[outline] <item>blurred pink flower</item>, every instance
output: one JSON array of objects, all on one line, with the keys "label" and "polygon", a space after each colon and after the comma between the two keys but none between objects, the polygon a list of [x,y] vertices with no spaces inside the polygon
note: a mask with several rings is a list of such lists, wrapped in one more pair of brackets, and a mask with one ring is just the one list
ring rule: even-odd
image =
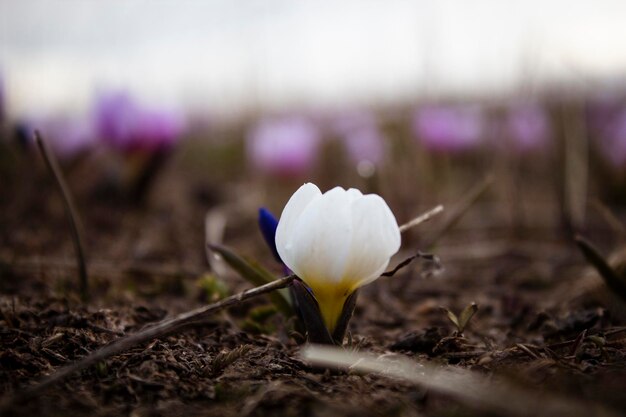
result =
[{"label": "blurred pink flower", "polygon": [[270,174],[288,176],[305,174],[311,170],[316,161],[321,139],[319,132],[315,125],[301,117],[290,117],[278,119],[265,119],[261,121],[248,132],[247,139],[247,152],[249,160],[256,168]]},{"label": "blurred pink flower", "polygon": [[361,111],[352,111],[339,116],[333,123],[333,130],[340,138],[344,144],[349,158],[353,163],[358,164],[362,162],[368,162],[375,165],[381,164],[384,159],[386,150],[384,137],[378,128],[375,116],[369,112]]},{"label": "blurred pink flower", "polygon": [[588,102],[586,107],[587,123],[589,130],[596,135],[604,135],[608,133],[615,121],[626,104],[626,97],[624,97],[624,92],[619,89],[613,90],[605,90],[595,93]]},{"label": "blurred pink flower", "polygon": [[479,145],[483,139],[484,123],[482,111],[479,107],[467,105],[457,106],[430,105],[419,108],[416,112],[413,121],[413,133],[426,149],[444,153],[466,151]]},{"label": "blurred pink flower", "polygon": [[598,92],[590,99],[587,105],[587,120],[588,128],[593,137],[598,140],[594,144],[604,158],[615,167],[626,167],[626,95],[623,89],[616,88]]},{"label": "blurred pink flower", "polygon": [[530,151],[546,147],[550,134],[550,123],[547,112],[540,104],[532,102],[521,102],[513,104],[509,107],[505,122],[506,132],[518,150],[525,151]]},{"label": "blurred pink flower", "polygon": [[355,163],[366,161],[376,165],[380,164],[384,160],[385,152],[385,145],[384,138],[378,129],[368,129],[364,128],[352,132],[345,136],[344,141],[349,158]]},{"label": "blurred pink flower", "polygon": [[359,130],[365,128],[375,128],[377,124],[376,117],[370,112],[362,110],[350,110],[348,111],[343,111],[332,120],[331,128],[334,133],[339,136],[344,136],[356,130]]},{"label": "blurred pink flower", "polygon": [[611,164],[616,167],[626,167],[626,106],[611,120],[611,122],[604,130],[599,142],[600,151]]},{"label": "blurred pink flower", "polygon": [[132,137],[128,147],[134,149],[154,150],[171,148],[180,138],[184,128],[183,118],[180,113],[170,109],[158,108],[143,108],[138,111],[135,116],[135,123],[133,124]]},{"label": "blurred pink flower", "polygon": [[114,147],[123,148],[127,143],[132,135],[133,125],[133,119],[137,111],[136,105],[128,94],[124,92],[111,92],[97,96],[95,103],[93,113],[96,128],[98,133],[103,140]]},{"label": "blurred pink flower", "polygon": [[126,92],[114,92],[98,96],[94,109],[94,117],[99,136],[113,147],[125,152],[140,151],[154,151],[168,149],[174,146],[181,136],[184,129],[184,121],[182,115],[177,111],[170,109],[144,106],[136,102]]}]

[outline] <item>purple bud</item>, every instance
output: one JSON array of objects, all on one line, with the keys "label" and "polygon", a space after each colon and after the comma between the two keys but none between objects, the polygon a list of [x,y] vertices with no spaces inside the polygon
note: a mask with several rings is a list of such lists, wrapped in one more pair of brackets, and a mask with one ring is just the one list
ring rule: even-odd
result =
[{"label": "purple bud", "polygon": [[276,245],[275,239],[276,231],[278,225],[278,221],[268,209],[264,208],[260,208],[259,211],[258,221],[259,227],[266,242],[272,253],[277,261],[282,264],[283,263],[277,250]]}]

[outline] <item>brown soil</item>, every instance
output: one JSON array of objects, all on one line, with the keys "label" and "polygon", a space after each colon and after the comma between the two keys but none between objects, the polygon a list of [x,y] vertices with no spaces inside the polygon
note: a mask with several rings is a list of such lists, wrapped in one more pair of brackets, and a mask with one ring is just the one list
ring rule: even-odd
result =
[{"label": "brown soil", "polygon": [[[204,216],[208,209],[223,209],[229,218],[224,243],[280,274],[255,227],[256,206],[266,203],[277,212],[294,187],[292,183],[270,184],[232,175],[224,168],[208,180],[184,153],[167,165],[143,207],[94,197],[80,168],[67,175],[84,221],[93,299],[85,304],[77,299],[73,248],[61,201],[40,160],[29,174],[20,174],[2,191],[0,229],[0,392],[7,402],[23,388],[125,334],[136,332],[151,323],[211,301],[202,284],[217,279],[231,294],[251,286],[232,272],[211,278],[204,250]],[[580,254],[552,219],[557,204],[548,198],[530,204],[533,211],[521,227],[495,213],[507,212],[492,195],[480,200],[432,251],[440,257],[444,270],[433,275],[426,264],[418,262],[391,278],[382,278],[362,290],[350,328],[349,347],[379,354],[394,352],[414,359],[506,378],[529,389],[569,397],[621,412],[626,411],[626,346],[623,303],[604,288],[600,279],[588,270]],[[268,300],[262,297],[231,309],[183,333],[174,334],[131,349],[79,373],[26,403],[15,403],[2,410],[7,415],[55,416],[60,415],[119,416],[197,415],[236,416],[244,415],[311,416],[343,415],[414,416],[485,415],[453,397],[385,377],[312,368],[300,359],[301,337],[290,333],[291,323],[268,309]],[[391,197],[391,204],[403,221],[435,204],[458,201],[457,189],[417,203],[410,198]],[[396,262],[419,249],[424,236],[432,236],[444,220],[438,218],[408,234]],[[473,301],[480,307],[463,334],[458,334],[441,306],[457,313]],[[614,240],[606,224],[592,214],[587,232],[606,249]],[[221,175],[231,180],[224,184]]]}]

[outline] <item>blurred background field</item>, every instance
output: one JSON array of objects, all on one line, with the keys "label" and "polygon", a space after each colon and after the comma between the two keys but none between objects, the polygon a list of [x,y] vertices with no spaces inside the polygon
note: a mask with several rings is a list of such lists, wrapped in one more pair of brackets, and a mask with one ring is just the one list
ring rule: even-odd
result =
[{"label": "blurred background field", "polygon": [[[619,182],[626,159],[626,90],[623,73],[626,63],[622,19],[626,12],[621,3],[524,2],[507,5],[487,0],[460,7],[453,2],[347,2],[341,5],[305,2],[294,6],[280,1],[234,5],[224,2],[182,2],[176,7],[165,1],[97,4],[71,1],[60,4],[29,1],[18,4],[2,3],[0,70],[4,147],[30,146],[33,129],[39,128],[64,163],[78,165],[85,160],[93,177],[80,179],[86,189],[103,177],[131,175],[129,160],[167,146],[185,171],[197,169],[196,179],[222,187],[238,181],[264,181],[261,190],[288,179],[322,181],[328,185],[379,187],[413,201],[436,200],[451,187],[465,188],[488,172],[497,171],[500,202],[509,201],[532,175],[541,178],[525,191],[532,193],[540,184],[553,189],[517,201],[557,198],[560,175],[573,180],[579,199],[597,196],[619,201]],[[282,206],[283,200],[271,193],[255,203]],[[18,156],[11,154],[2,169],[9,176]]]},{"label": "blurred background field", "polygon": [[[360,1],[332,2],[242,1],[0,1],[0,282],[4,353],[0,353],[4,394],[111,340],[67,316],[123,332],[250,286],[216,259],[206,259],[205,239],[217,240],[281,276],[255,224],[260,206],[278,215],[290,195],[304,182],[315,182],[323,191],[340,184],[384,196],[401,224],[440,203],[446,207],[445,214],[405,234],[398,261],[420,249],[438,254],[444,271],[422,280],[419,265],[364,289],[352,326],[355,344],[382,354],[395,345],[409,343],[408,355],[520,379],[522,383],[623,411],[624,339],[604,335],[624,326],[624,303],[588,267],[571,239],[580,232],[619,262],[626,231],[626,8],[621,1],[575,2],[558,0],[546,2]],[[320,375],[305,368],[297,359],[297,340],[288,337],[286,320],[264,313],[261,300],[222,316],[196,334],[163,339],[155,357],[131,360],[129,375],[101,368],[77,378],[81,395],[69,396],[62,385],[48,395],[64,399],[48,413],[97,409],[104,415],[135,410],[165,414],[182,409],[192,414],[210,404],[209,414],[236,415],[276,411],[277,416],[362,411],[374,415],[469,415],[477,410],[454,407],[435,394],[430,400],[413,388],[381,378],[365,381],[346,375]],[[59,162],[81,219],[92,297],[87,305],[77,297],[74,252],[63,203],[35,143],[33,133],[38,130]],[[236,370],[190,377],[180,367],[207,366],[218,353],[246,343],[254,347]],[[473,300],[481,309],[460,342],[438,307],[459,311]],[[206,357],[207,364],[171,365],[167,378],[159,364],[168,351]],[[278,356],[287,372],[254,372],[255,363],[271,364]],[[577,350],[564,353],[552,345],[579,339]],[[64,345],[39,345],[60,332],[70,340]],[[41,401],[21,411],[41,413]],[[418,342],[406,342],[409,331],[419,335]],[[270,381],[274,389],[265,393],[259,388]],[[586,335],[606,338],[603,346]],[[173,379],[186,388],[177,391]]]}]

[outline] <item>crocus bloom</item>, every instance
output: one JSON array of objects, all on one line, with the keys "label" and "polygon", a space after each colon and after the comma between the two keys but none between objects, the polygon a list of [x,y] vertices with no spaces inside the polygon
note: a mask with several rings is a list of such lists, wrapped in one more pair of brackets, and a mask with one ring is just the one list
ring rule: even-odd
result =
[{"label": "crocus bloom", "polygon": [[137,113],[131,139],[128,145],[128,149],[153,150],[162,150],[172,148],[180,137],[184,128],[183,118],[178,112],[171,109],[154,108],[143,108]]},{"label": "crocus bloom", "polygon": [[529,102],[527,103],[520,103],[513,106],[509,109],[506,120],[506,130],[514,145],[518,150],[525,151],[530,151],[544,147],[549,137],[550,123],[546,112],[540,105]]},{"label": "crocus bloom", "polygon": [[321,139],[318,131],[314,125],[303,118],[294,117],[282,119],[270,119],[262,121],[251,130],[247,137],[247,151],[249,159],[255,167],[269,174],[290,176],[304,174],[310,171],[316,160],[319,146]]},{"label": "crocus bloom", "polygon": [[99,95],[97,98],[94,108],[94,120],[99,135],[112,146],[120,148],[127,142],[132,133],[133,118],[136,110],[136,105],[128,94],[121,92],[116,92]]},{"label": "crocus bloom", "polygon": [[295,192],[286,205],[280,218],[276,233],[276,248],[282,260],[311,290],[318,303],[326,327],[332,333],[342,312],[346,300],[356,289],[377,279],[387,267],[391,257],[399,250],[401,241],[399,227],[393,214],[384,200],[376,194],[364,195],[356,189],[345,190],[339,186],[323,194],[315,184],[306,183]]},{"label": "crocus bloom", "polygon": [[419,108],[415,114],[413,122],[413,130],[415,135],[427,149],[442,153],[466,151],[478,145],[482,140],[484,125],[482,113],[477,106],[436,106],[432,105]]},{"label": "crocus bloom", "polygon": [[173,146],[180,136],[184,128],[183,118],[179,113],[171,109],[148,107],[135,102],[128,94],[120,92],[101,95],[97,100],[94,111],[95,123],[100,136],[113,147],[124,152],[141,151],[155,151],[167,149]]}]

